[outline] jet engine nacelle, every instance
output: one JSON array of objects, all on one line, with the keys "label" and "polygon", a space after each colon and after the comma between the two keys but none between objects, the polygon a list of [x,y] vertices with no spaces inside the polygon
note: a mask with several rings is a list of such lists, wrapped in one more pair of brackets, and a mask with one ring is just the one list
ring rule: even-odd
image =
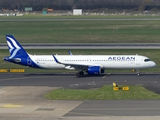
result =
[{"label": "jet engine nacelle", "polygon": [[97,75],[101,74],[101,70],[100,66],[90,66],[92,67],[88,67],[88,74],[91,75]]}]

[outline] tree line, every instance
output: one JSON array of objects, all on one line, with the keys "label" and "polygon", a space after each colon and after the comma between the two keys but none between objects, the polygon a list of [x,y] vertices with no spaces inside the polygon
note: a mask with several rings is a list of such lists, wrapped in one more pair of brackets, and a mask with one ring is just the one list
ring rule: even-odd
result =
[{"label": "tree line", "polygon": [[71,10],[75,8],[88,9],[98,9],[102,8],[109,9],[136,9],[141,10],[139,9],[145,10],[154,9],[152,8],[160,9],[160,0],[0,0],[0,7],[3,8],[12,10],[14,9],[18,9],[20,10],[25,8],[26,7],[33,7],[33,10],[37,11],[41,11],[42,9],[46,7],[48,8],[52,8],[55,10]]}]

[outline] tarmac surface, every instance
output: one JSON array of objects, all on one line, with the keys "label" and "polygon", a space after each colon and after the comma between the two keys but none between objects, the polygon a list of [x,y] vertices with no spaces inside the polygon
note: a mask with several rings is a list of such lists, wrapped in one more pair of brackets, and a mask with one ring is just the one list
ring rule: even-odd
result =
[{"label": "tarmac surface", "polygon": [[114,18],[116,19],[112,18],[114,19],[110,18],[2,18],[4,19],[0,19],[0,22],[9,22],[13,21],[11,22],[16,21],[14,22],[23,21],[21,22],[30,21],[125,21],[123,20],[128,21],[142,21],[157,20],[155,21],[160,20],[160,18]]},{"label": "tarmac surface", "polygon": [[[22,45],[24,48],[25,49],[160,49],[160,43],[22,43]],[[1,43],[0,45],[0,49],[8,49],[7,43]]]},{"label": "tarmac surface", "polygon": [[113,82],[116,82],[117,84],[130,85],[141,85],[152,91],[157,93],[160,94],[160,74],[158,73],[154,74],[148,73],[141,74],[141,76],[137,76],[136,73],[109,74],[105,74],[98,76],[90,76],[86,75],[83,77],[77,78],[75,74],[73,73],[68,74],[63,73],[51,74],[46,73],[44,74],[33,74],[25,73],[19,74],[15,73],[11,74],[13,73],[2,74],[4,73],[0,74],[0,85],[3,86],[42,86],[59,87],[77,89],[86,89],[102,87],[104,85],[112,85]]},{"label": "tarmac surface", "polygon": [[126,120],[130,119],[137,120],[149,119],[150,120],[160,120],[160,100],[73,100],[69,101],[61,100],[47,100],[43,95],[54,89],[60,88],[83,89],[89,89],[96,88],[100,87],[104,85],[112,85],[113,82],[116,82],[117,84],[130,85],[140,85],[145,87],[148,89],[160,94],[160,73],[155,74],[147,73],[141,74],[141,76],[137,76],[135,73],[123,74],[106,74],[99,76],[86,76],[78,78],[73,73],[67,74],[34,74],[24,73],[20,74],[14,73],[0,73],[0,120],[6,120],[10,119],[15,120],[44,120],[42,119],[49,120],[53,119],[58,120],[58,119],[69,120],[87,120],[85,119],[92,120]]}]

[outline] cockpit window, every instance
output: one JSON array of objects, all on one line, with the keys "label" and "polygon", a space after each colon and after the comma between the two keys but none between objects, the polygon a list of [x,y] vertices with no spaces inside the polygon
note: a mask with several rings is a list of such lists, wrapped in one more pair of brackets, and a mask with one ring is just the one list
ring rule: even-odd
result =
[{"label": "cockpit window", "polygon": [[151,60],[150,59],[146,59],[143,61],[147,62]]}]

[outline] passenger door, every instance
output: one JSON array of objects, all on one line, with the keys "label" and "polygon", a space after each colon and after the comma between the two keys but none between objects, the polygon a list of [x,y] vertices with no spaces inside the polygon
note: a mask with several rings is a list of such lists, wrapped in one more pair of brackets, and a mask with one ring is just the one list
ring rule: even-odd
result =
[{"label": "passenger door", "polygon": [[32,65],[32,62],[29,56],[27,59],[27,65]]},{"label": "passenger door", "polygon": [[140,61],[139,56],[136,56],[136,65],[140,65]]}]

